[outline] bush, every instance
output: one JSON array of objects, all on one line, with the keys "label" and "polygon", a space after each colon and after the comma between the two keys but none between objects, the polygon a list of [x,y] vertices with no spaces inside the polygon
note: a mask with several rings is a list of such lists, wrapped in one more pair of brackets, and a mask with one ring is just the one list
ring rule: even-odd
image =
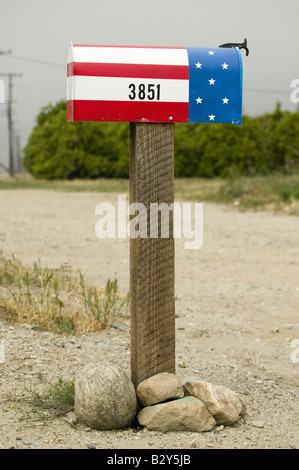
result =
[{"label": "bush", "polygon": [[[175,176],[182,177],[196,176],[201,177],[229,177],[241,175],[252,176],[277,171],[289,172],[299,166],[299,112],[282,111],[279,102],[273,113],[267,113],[257,117],[243,116],[243,126],[216,124],[175,124]],[[127,123],[109,122],[66,122],[66,101],[61,101],[54,105],[49,105],[41,110],[24,151],[23,167],[37,178],[56,179],[95,178],[127,178],[129,174],[129,127]]]},{"label": "bush", "polygon": [[129,147],[128,130],[125,123],[70,122],[66,121],[66,101],[60,101],[55,106],[49,105],[42,109],[37,118],[37,124],[34,128],[24,149],[23,165],[26,170],[37,178],[56,179],[61,179],[111,177],[128,177],[129,173]]}]

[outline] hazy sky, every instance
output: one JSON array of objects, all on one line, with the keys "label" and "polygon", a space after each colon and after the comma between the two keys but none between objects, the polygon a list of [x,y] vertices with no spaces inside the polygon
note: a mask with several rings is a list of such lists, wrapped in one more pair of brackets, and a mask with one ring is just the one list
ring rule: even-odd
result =
[{"label": "hazy sky", "polygon": [[[167,46],[190,46],[214,47],[227,42],[242,42],[247,37],[250,54],[247,58],[242,50],[244,77],[243,110],[246,114],[254,115],[273,110],[277,101],[281,101],[283,109],[295,110],[297,106],[290,101],[290,82],[299,75],[299,0],[109,0],[0,0],[0,51],[12,49],[12,55],[0,55],[0,73],[14,72],[21,73],[23,77],[14,79],[14,115],[15,127],[21,137],[21,146],[25,145],[38,113],[43,106],[66,98],[66,64],[69,42],[87,44]],[[6,164],[8,159],[6,107],[0,103],[0,161]]]}]

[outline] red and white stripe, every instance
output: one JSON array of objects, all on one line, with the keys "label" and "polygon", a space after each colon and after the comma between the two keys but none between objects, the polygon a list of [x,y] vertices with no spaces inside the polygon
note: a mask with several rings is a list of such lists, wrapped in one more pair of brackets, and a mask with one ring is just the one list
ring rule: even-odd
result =
[{"label": "red and white stripe", "polygon": [[[67,119],[77,121],[118,121],[179,122],[188,122],[189,92],[189,67],[187,50],[183,48],[140,47],[71,45],[69,51],[67,70]],[[130,91],[129,86],[133,82],[138,90],[139,84],[160,86],[160,100],[138,99],[138,93],[133,101],[129,97]]]}]

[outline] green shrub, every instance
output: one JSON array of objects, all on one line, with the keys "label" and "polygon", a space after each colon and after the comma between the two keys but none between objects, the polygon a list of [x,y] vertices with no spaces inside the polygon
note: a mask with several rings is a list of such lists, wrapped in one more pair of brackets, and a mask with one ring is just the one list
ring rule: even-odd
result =
[{"label": "green shrub", "polygon": [[128,130],[125,123],[70,122],[66,121],[66,101],[60,101],[55,106],[49,105],[42,109],[37,118],[37,124],[33,129],[24,151],[23,167],[36,178],[55,179],[127,177],[129,173],[128,144]]},{"label": "green shrub", "polygon": [[[279,102],[274,112],[255,117],[243,116],[243,122],[241,126],[218,124],[175,124],[175,177],[227,177],[263,175],[275,171],[290,172],[299,166],[299,112],[282,111]],[[24,151],[23,167],[36,178],[54,179],[95,178],[129,178],[129,123],[107,122],[66,122],[66,101],[61,101],[54,105],[48,105],[41,110]]]}]

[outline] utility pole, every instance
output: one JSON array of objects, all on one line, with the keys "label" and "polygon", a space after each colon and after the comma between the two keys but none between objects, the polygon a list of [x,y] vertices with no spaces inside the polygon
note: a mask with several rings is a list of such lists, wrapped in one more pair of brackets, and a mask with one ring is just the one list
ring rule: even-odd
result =
[{"label": "utility pole", "polygon": [[12,109],[12,105],[13,99],[12,101],[13,89],[13,78],[18,77],[22,77],[22,74],[19,74],[10,72],[5,74],[0,74],[0,77],[8,77],[8,90],[7,113],[8,122],[9,142],[9,172],[10,176],[14,176],[15,171],[14,158],[14,145],[13,130]]},{"label": "utility pole", "polygon": [[22,169],[21,160],[22,160],[21,151],[20,136],[18,133],[15,137],[15,142],[16,160],[16,171],[17,173],[21,173]]}]

